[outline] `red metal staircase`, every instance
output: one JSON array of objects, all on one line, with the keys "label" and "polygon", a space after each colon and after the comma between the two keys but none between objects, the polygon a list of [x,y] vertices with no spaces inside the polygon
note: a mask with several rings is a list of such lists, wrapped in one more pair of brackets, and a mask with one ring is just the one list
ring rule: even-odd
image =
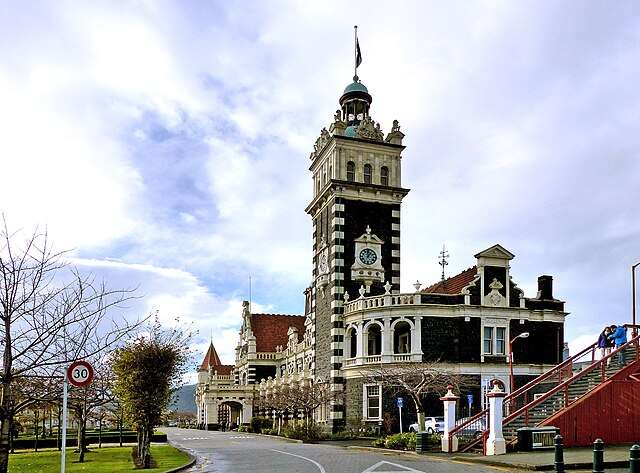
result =
[{"label": "red metal staircase", "polygon": [[[548,425],[561,426],[561,432],[567,445],[566,435],[574,433],[565,430],[575,430],[575,446],[580,443],[577,423],[588,420],[590,414],[604,415],[603,419],[613,419],[614,412],[602,412],[601,401],[616,392],[618,396],[627,396],[626,402],[640,397],[640,336],[635,336],[626,344],[606,357],[596,361],[596,344],[591,345],[504,398],[503,427],[503,436],[507,444],[516,444],[518,428]],[[458,452],[477,451],[481,448],[484,454],[489,422],[489,409],[485,409],[454,428],[449,434],[449,446],[452,438],[456,434],[460,446]],[[622,349],[626,354],[626,366],[617,364],[618,354]],[[579,406],[582,411],[580,416],[571,416],[566,413]],[[612,386],[604,387],[618,381],[626,381],[626,384],[618,384],[615,390]],[[574,373],[574,367],[580,364],[587,364],[584,368]],[[594,402],[589,402],[590,396],[594,396]],[[611,406],[611,399],[607,399],[607,405]],[[572,424],[568,424],[569,418]]]}]

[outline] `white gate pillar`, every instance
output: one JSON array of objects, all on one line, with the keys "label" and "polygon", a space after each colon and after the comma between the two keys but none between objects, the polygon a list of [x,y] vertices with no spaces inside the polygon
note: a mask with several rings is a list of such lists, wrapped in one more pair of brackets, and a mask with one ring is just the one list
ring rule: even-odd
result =
[{"label": "white gate pillar", "polygon": [[442,450],[444,452],[454,452],[458,450],[458,442],[457,435],[453,435],[450,440],[449,436],[449,432],[455,428],[456,414],[456,404],[459,399],[452,391],[453,387],[452,385],[447,386],[448,391],[444,396],[440,398],[444,405],[444,433],[441,440]]},{"label": "white gate pillar", "polygon": [[500,455],[506,453],[506,444],[502,433],[503,415],[503,403],[506,393],[500,389],[499,382],[495,379],[493,389],[486,396],[489,400],[489,434],[486,446],[486,455]]}]

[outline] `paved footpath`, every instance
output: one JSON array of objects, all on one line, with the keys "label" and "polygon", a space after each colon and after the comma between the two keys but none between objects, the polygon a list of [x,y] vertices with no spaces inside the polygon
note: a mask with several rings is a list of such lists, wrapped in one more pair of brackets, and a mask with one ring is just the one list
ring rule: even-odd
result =
[{"label": "paved footpath", "polygon": [[[492,457],[469,454],[459,454],[453,456],[458,459],[490,465],[545,471],[554,471],[554,448],[529,452],[516,452]],[[585,472],[592,473],[593,461],[593,447],[581,447],[579,448],[565,448],[564,453],[565,470],[572,473]],[[604,455],[604,465],[607,473],[627,473],[629,469],[629,452],[631,444],[611,445],[605,446]]]}]

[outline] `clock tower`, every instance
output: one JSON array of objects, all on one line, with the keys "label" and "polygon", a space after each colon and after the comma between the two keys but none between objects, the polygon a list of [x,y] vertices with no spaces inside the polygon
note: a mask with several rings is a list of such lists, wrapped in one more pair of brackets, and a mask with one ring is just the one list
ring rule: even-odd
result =
[{"label": "clock tower", "polygon": [[[400,292],[400,208],[402,200],[409,191],[401,186],[401,154],[404,149],[402,142],[404,136],[396,119],[386,137],[379,124],[372,120],[369,112],[372,101],[371,96],[356,74],[339,99],[341,109],[336,111],[329,129],[323,128],[310,156],[313,185],[313,199],[306,209],[313,222],[313,283],[311,289],[310,314],[314,324],[315,366],[315,379],[331,382],[332,390],[338,394],[347,387],[341,372],[344,346],[343,304],[346,298],[353,300],[362,294],[371,295],[384,294],[387,287],[393,292]],[[344,406],[337,400],[326,417],[334,431],[344,424]]]}]

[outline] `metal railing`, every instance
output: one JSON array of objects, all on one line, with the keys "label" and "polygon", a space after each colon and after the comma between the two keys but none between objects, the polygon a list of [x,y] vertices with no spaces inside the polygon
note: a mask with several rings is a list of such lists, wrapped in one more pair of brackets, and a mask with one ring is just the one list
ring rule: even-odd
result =
[{"label": "metal railing", "polygon": [[[591,345],[520,388],[504,397],[504,409],[503,428],[518,419],[524,417],[524,426],[530,426],[532,415],[532,410],[549,400],[552,396],[560,394],[560,402],[556,405],[549,408],[548,417],[565,408],[591,389],[570,399],[569,390],[577,382],[591,376],[599,385],[623,371],[619,370],[608,375],[606,369],[608,362],[622,350],[626,350],[630,347],[635,347],[634,361],[640,360],[640,336],[635,336],[624,345],[614,350],[608,355],[598,360],[595,359],[597,348],[596,344]],[[467,436],[458,434],[472,430],[474,425],[479,425],[483,423],[488,427],[489,409],[487,408],[462,422],[448,433],[450,450],[453,436],[457,435],[460,440]],[[481,435],[477,435],[461,446],[458,450],[462,452],[483,442],[483,453],[488,433],[487,427]],[[590,359],[590,364],[574,375],[573,370],[573,364],[586,357]],[[541,390],[542,383],[554,383],[553,388]]]}]

